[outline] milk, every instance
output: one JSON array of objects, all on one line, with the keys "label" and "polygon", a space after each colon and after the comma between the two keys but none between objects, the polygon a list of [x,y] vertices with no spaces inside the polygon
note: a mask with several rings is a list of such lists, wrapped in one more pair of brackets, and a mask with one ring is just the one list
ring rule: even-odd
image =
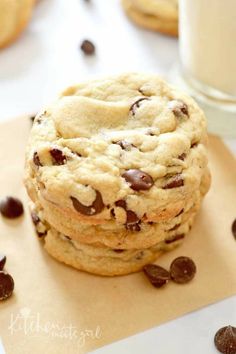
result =
[{"label": "milk", "polygon": [[236,101],[236,0],[180,0],[180,58],[183,71],[185,75],[200,85],[202,89],[212,93],[215,90],[224,95],[231,96],[230,98]]}]

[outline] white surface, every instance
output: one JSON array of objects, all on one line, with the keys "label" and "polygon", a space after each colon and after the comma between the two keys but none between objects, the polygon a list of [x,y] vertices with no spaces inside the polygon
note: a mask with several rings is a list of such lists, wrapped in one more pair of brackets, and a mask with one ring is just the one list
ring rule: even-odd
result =
[{"label": "white surface", "polygon": [[[39,110],[41,106],[49,101],[66,85],[94,76],[132,70],[156,72],[166,76],[173,65],[177,60],[177,40],[136,28],[126,18],[121,9],[119,0],[90,0],[90,3],[83,0],[41,0],[35,11],[33,20],[27,30],[18,42],[11,47],[0,52],[0,120],[4,120],[26,113],[33,114]],[[99,354],[113,353],[146,354],[156,353],[161,354],[193,354],[197,353],[206,354],[216,353],[212,344],[213,336],[216,329],[226,324],[236,325],[236,297],[208,307],[171,322],[98,351]],[[85,57],[79,50],[80,42],[85,38],[91,39],[96,45],[97,51],[94,57]],[[236,149],[235,140],[231,140],[230,145]]]}]

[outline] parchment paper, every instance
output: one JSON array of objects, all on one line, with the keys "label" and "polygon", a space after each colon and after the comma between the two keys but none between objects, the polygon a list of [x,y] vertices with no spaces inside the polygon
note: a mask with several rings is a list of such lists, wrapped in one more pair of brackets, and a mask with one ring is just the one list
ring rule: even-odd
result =
[{"label": "parchment paper", "polygon": [[14,295],[6,301],[0,303],[0,332],[7,354],[45,353],[49,354],[72,353],[86,353],[91,350],[170,320],[232,295],[236,293],[236,242],[231,233],[231,225],[236,215],[236,163],[219,138],[210,137],[210,164],[213,176],[212,187],[205,200],[192,230],[181,247],[162,256],[157,263],[167,268],[175,257],[185,255],[193,258],[197,266],[197,275],[191,283],[184,285],[171,284],[161,289],[156,289],[151,286],[142,273],[122,277],[106,278],[86,274],[63,265],[52,259],[46,252],[34,233],[27,206],[27,198],[22,181],[25,145],[31,124],[28,118],[22,117],[13,121],[0,125],[0,197],[7,195],[14,195],[24,200],[25,214],[20,220],[8,221],[0,217],[0,251],[6,254],[8,259],[6,269],[13,277],[15,281]]}]

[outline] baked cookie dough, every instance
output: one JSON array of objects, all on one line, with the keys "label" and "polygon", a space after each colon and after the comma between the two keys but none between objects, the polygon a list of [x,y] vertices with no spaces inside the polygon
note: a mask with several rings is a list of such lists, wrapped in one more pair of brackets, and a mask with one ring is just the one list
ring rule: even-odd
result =
[{"label": "baked cookie dough", "polygon": [[125,11],[128,17],[138,25],[145,28],[152,30],[161,32],[168,35],[177,36],[178,34],[178,0],[122,0],[122,4]]},{"label": "baked cookie dough", "polygon": [[30,18],[31,14],[34,4],[35,0],[0,0],[0,48],[7,46],[15,40],[25,28]]},{"label": "baked cookie dough", "polygon": [[193,99],[169,85],[156,75],[130,73],[99,80],[94,80],[69,88],[50,106],[36,116],[30,136],[26,154],[26,169],[25,184],[29,195],[52,230],[69,237],[75,242],[95,246],[99,244],[106,248],[127,250],[151,248],[178,233],[186,235],[201,204],[202,199],[209,189],[210,181],[206,149],[207,138],[206,129],[206,121],[203,113]]}]

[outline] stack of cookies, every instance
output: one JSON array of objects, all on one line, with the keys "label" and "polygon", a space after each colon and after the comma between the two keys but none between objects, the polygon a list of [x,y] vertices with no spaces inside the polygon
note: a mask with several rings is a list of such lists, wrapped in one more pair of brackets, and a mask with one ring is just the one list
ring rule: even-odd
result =
[{"label": "stack of cookies", "polygon": [[210,176],[207,164],[206,144],[207,140],[205,116],[193,99],[173,88],[155,75],[138,74],[132,73],[84,83],[67,89],[56,102],[36,116],[30,136],[26,156],[26,171],[25,184],[31,200],[32,217],[39,236],[43,236],[46,250],[58,260],[79,269],[107,276],[126,274],[140,270],[145,264],[155,261],[160,254],[182,243],[191,227],[202,200],[210,186]]},{"label": "stack of cookies", "polygon": [[178,0],[122,0],[122,4],[125,11],[128,17],[138,25],[148,29],[161,32],[165,34],[176,36],[178,35]]}]

